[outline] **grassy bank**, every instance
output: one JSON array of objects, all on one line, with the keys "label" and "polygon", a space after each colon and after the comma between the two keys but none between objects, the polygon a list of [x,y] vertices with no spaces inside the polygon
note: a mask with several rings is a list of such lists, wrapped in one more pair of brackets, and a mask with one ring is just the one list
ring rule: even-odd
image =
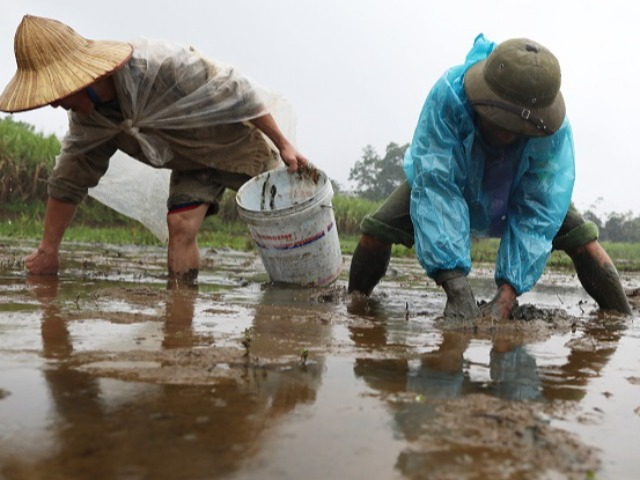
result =
[{"label": "grassy bank", "polygon": [[[152,245],[161,245],[160,241],[155,237],[142,225],[90,199],[81,206],[71,226],[65,234],[65,241],[90,243]],[[217,248],[224,247],[236,250],[247,251],[255,248],[247,227],[238,217],[232,195],[226,195],[219,215],[206,219],[200,232],[199,243],[202,248]],[[24,205],[11,203],[0,206],[0,238],[35,240],[41,238],[44,213],[44,204],[40,202]],[[339,232],[342,252],[347,255],[352,254],[358,239],[358,225],[361,218],[375,207],[374,203],[337,195],[333,203]],[[640,244],[618,243],[603,242],[604,246],[615,262],[620,271],[640,271]],[[472,263],[494,263],[498,245],[498,239],[482,239],[472,243]],[[548,265],[553,268],[571,268],[571,261],[564,252],[553,252]],[[394,246],[392,254],[398,257],[415,257],[414,251],[401,246]]]},{"label": "grassy bank", "polygon": [[[0,119],[0,240],[4,238],[37,240],[41,237],[46,197],[46,181],[53,167],[55,156],[60,150],[59,141],[53,135],[46,136],[37,132],[28,124],[14,121],[10,118]],[[65,236],[65,241],[72,242],[149,245],[160,245],[159,241],[141,224],[122,215],[89,198],[81,205],[73,222]],[[219,215],[205,220],[198,240],[202,247],[226,247],[236,250],[246,251],[254,248],[246,225],[239,219],[233,194],[229,191],[223,199]],[[358,198],[337,194],[333,198],[333,206],[343,254],[352,254],[359,235],[359,223],[365,215],[375,210],[380,203]],[[605,247],[621,270],[640,270],[640,243],[605,243]],[[472,262],[490,263],[494,261],[498,245],[497,239],[474,241],[472,248]],[[571,267],[571,262],[563,252],[553,252],[549,264],[554,267]],[[414,257],[414,250],[394,245],[393,256]]]}]

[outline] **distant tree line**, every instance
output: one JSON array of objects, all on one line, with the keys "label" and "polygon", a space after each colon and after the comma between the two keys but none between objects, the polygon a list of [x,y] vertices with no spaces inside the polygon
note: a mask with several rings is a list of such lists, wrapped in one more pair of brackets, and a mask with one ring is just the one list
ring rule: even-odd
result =
[{"label": "distant tree line", "polygon": [[356,186],[354,192],[355,196],[374,201],[381,201],[390,195],[393,191],[405,178],[403,167],[404,154],[410,144],[399,145],[392,142],[387,145],[385,154],[382,158],[372,145],[367,145],[363,150],[363,157],[356,162],[350,171],[349,180],[355,182]]},{"label": "distant tree line", "polygon": [[629,243],[640,243],[640,216],[633,217],[632,212],[623,213],[611,212],[605,215],[603,219],[599,218],[594,212],[588,210],[582,214],[584,218],[593,221],[598,227],[600,231],[600,240],[605,241]]},{"label": "distant tree line", "polygon": [[[362,156],[350,170],[349,178],[355,185],[353,192],[354,196],[377,202],[384,200],[405,178],[403,167],[403,160],[408,144],[401,145],[392,142],[387,145],[385,153],[382,157],[372,145],[364,147]],[[600,240],[604,241],[630,243],[640,243],[640,216],[633,217],[632,212],[623,213],[613,212],[606,214],[601,219],[592,210],[588,210],[583,213],[584,218],[594,222],[600,230]]]},{"label": "distant tree line", "polygon": [[[0,118],[0,219],[6,214],[9,205],[22,205],[34,202],[43,202],[46,198],[46,180],[54,166],[56,156],[60,150],[60,141],[53,135],[44,135],[35,131],[34,127],[26,123],[14,120],[11,116]],[[350,171],[349,180],[355,183],[356,187],[350,196],[337,183],[332,181],[336,195],[334,202],[344,214],[343,231],[357,230],[357,224],[366,212],[371,211],[395,189],[404,179],[403,160],[408,144],[401,145],[393,142],[387,145],[384,155],[380,155],[371,145],[365,146],[361,159],[357,160]],[[640,243],[640,217],[634,217],[632,213],[611,212],[600,218],[591,209],[583,213],[585,218],[592,221],[600,228],[600,240],[613,242]],[[106,221],[110,216],[106,208],[96,209],[96,215],[104,216]],[[228,207],[230,217],[235,214],[235,204]],[[351,197],[357,197],[358,202],[350,201]]]}]

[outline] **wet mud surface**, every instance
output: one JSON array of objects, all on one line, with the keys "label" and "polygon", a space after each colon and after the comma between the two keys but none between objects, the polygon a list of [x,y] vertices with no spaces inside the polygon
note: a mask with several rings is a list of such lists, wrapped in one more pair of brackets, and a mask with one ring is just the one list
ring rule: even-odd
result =
[{"label": "wet mud surface", "polygon": [[[640,479],[637,450],[640,434],[640,274],[621,275],[634,309],[631,318],[599,312],[573,275],[548,271],[534,290],[521,298],[517,319],[500,325],[490,321],[452,322],[440,318],[445,302],[442,291],[426,278],[416,261],[392,259],[390,271],[370,300],[346,295],[347,256],[343,276],[329,288],[300,288],[271,285],[257,254],[203,249],[203,267],[197,289],[169,285],[165,276],[165,251],[161,248],[68,245],[62,254],[63,269],[59,277],[29,277],[24,274],[21,258],[36,245],[0,240],[0,479],[325,479],[332,478],[403,479]],[[494,291],[490,268],[473,270],[470,282],[478,299],[490,299]]]}]

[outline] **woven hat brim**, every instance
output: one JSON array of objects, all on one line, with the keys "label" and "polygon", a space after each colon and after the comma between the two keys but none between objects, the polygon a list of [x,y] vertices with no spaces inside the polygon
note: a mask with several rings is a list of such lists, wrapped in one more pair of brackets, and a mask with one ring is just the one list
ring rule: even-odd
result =
[{"label": "woven hat brim", "polygon": [[131,57],[133,50],[131,44],[122,42],[89,40],[85,48],[71,53],[64,61],[52,62],[38,69],[19,69],[0,95],[0,111],[11,113],[32,110],[49,104],[79,91],[103,77],[120,69]]},{"label": "woven hat brim", "polygon": [[472,104],[478,101],[487,101],[506,104],[513,106],[513,111],[490,105],[481,104],[472,106],[475,111],[495,124],[504,129],[520,135],[536,137],[550,135],[554,133],[561,127],[565,117],[566,109],[562,94],[559,92],[552,104],[542,108],[529,108],[531,118],[542,118],[547,130],[541,130],[532,122],[525,119],[518,112],[524,110],[522,106],[511,102],[497,95],[485,81],[483,73],[486,60],[482,60],[469,68],[464,76],[464,86],[467,97]]}]

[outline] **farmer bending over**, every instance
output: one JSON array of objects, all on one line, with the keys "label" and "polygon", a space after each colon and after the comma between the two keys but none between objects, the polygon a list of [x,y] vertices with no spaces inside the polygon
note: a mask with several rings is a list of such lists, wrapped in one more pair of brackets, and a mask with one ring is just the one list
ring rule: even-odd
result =
[{"label": "farmer bending over", "polygon": [[[308,162],[284,136],[253,86],[233,68],[211,61],[194,49],[165,42],[149,41],[124,42],[88,40],[69,27],[55,20],[26,15],[14,34],[17,72],[0,96],[0,110],[6,112],[26,111],[48,105],[69,110],[69,129],[49,182],[43,237],[37,250],[26,257],[27,270],[33,274],[57,274],[59,267],[59,247],[78,205],[106,172],[112,155],[119,150],[152,167],[170,169],[171,176],[168,201],[168,266],[171,279],[197,279],[200,261],[196,236],[205,216],[216,213],[225,188],[236,190],[252,177],[285,163],[292,172]],[[269,143],[263,134],[271,140],[277,151]]]},{"label": "farmer bending over", "polygon": [[[499,319],[508,319],[520,295],[531,289],[540,278],[552,249],[564,250],[572,260],[581,283],[601,308],[630,314],[630,308],[613,263],[598,241],[598,230],[594,223],[585,221],[571,203],[574,180],[574,149],[571,129],[560,90],[561,72],[556,56],[539,43],[526,39],[511,39],[497,46],[479,34],[464,64],[449,69],[435,84],[425,102],[410,146],[405,157],[405,170],[408,181],[397,188],[379,209],[364,218],[361,224],[362,236],[353,254],[348,290],[369,295],[386,272],[392,244],[415,245],[417,255],[428,276],[444,289],[447,299],[445,317],[470,318],[486,315]],[[479,308],[466,277],[471,268],[470,251],[471,235],[501,238],[495,269],[497,292],[491,301]]]}]

